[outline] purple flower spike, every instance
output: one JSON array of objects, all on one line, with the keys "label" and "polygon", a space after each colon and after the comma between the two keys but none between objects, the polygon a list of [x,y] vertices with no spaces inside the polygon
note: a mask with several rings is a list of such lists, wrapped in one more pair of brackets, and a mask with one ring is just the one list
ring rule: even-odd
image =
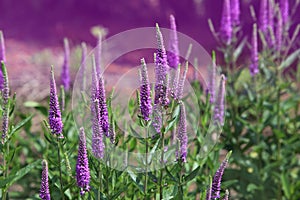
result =
[{"label": "purple flower spike", "polygon": [[222,200],[228,200],[229,198],[229,192],[230,191],[226,190],[225,195]]},{"label": "purple flower spike", "polygon": [[211,191],[212,193],[211,189],[212,190],[210,186],[207,190],[206,195],[206,200],[211,200],[212,199],[211,196]]},{"label": "purple flower spike", "polygon": [[43,160],[42,163],[42,171],[41,184],[39,197],[43,200],[51,200],[49,188],[48,175],[48,164],[46,160]]},{"label": "purple flower spike", "polygon": [[0,29],[0,61],[4,61],[5,64],[6,61],[5,46],[4,35],[3,37],[3,33]]},{"label": "purple flower spike", "polygon": [[158,104],[154,104],[153,111],[153,117],[152,124],[156,132],[159,133],[161,132],[162,124],[162,107]]},{"label": "purple flower spike", "polygon": [[215,58],[215,54],[213,51],[213,61],[211,66],[209,66],[208,73],[209,73],[208,88],[207,92],[210,94],[210,102],[212,105],[215,101],[215,87],[216,71]]},{"label": "purple flower spike", "polygon": [[275,8],[273,4],[273,0],[269,0],[268,5],[268,23],[269,29],[270,27],[273,31],[274,25],[274,14]]},{"label": "purple flower spike", "polygon": [[231,154],[231,152],[229,152],[226,156],[226,157],[221,164],[219,168],[215,174],[213,178],[212,185],[212,189],[211,198],[216,199],[216,198],[220,198],[221,185],[222,177],[224,173],[224,171],[228,163],[229,158]]},{"label": "purple flower spike", "polygon": [[167,94],[168,94],[167,87],[168,83],[167,72],[169,71],[168,69],[166,51],[164,45],[163,38],[159,28],[158,24],[156,24],[156,29],[158,46],[155,61],[155,74],[156,78],[155,89],[155,95],[154,104],[156,104],[167,105],[169,102]]},{"label": "purple flower spike", "polygon": [[225,87],[226,79],[224,75],[221,75],[221,78],[219,86],[217,99],[215,100],[214,113],[214,122],[217,124],[223,125],[224,123],[224,116],[225,98]]},{"label": "purple flower spike", "polygon": [[283,28],[283,21],[281,12],[279,10],[278,20],[277,18],[276,35],[275,33],[276,41],[276,47],[277,51],[280,51],[281,49],[282,44]]},{"label": "purple flower spike", "polygon": [[274,12],[275,8],[274,10],[273,0],[269,0],[268,5],[268,29],[267,40],[269,47],[273,47],[275,42],[274,39]]},{"label": "purple flower spike", "polygon": [[81,89],[82,91],[85,90],[86,84],[85,74],[86,72],[86,62],[85,62],[87,55],[87,48],[86,43],[83,42],[81,45],[81,52],[82,50],[81,61],[80,74],[80,79],[79,79],[81,82]]},{"label": "purple flower spike", "polygon": [[98,96],[99,89],[97,74],[95,64],[95,60],[93,56],[93,69],[92,76],[91,95],[91,107],[92,127],[92,151],[93,155],[97,158],[103,158],[104,156],[104,150],[105,146],[103,142],[103,131],[100,122],[100,108]]},{"label": "purple flower spike", "polygon": [[185,82],[188,70],[188,62],[187,60],[185,67],[183,75],[180,79],[179,83],[178,84],[177,91],[176,91],[177,93],[176,98],[177,96],[177,100],[178,100],[182,99],[183,95],[184,86],[184,82]]},{"label": "purple flower spike", "polygon": [[177,93],[178,89],[178,84],[180,77],[180,71],[181,65],[179,64],[176,71],[175,72],[175,76],[173,82],[171,93],[171,97],[175,99],[178,99]]},{"label": "purple flower spike", "polygon": [[90,189],[89,183],[90,181],[90,174],[88,160],[86,145],[86,138],[85,134],[84,129],[82,126],[80,129],[79,142],[78,155],[76,167],[76,174],[77,184],[79,188],[80,186],[80,194],[82,195]]},{"label": "purple flower spike", "polygon": [[253,26],[252,42],[251,55],[251,63],[249,67],[251,76],[255,76],[259,71],[258,66],[258,49],[257,32],[257,27],[255,23]]},{"label": "purple flower spike", "polygon": [[221,40],[226,44],[230,44],[232,37],[232,25],[231,21],[230,4],[230,0],[224,0],[223,7],[221,22],[220,33]]},{"label": "purple flower spike", "polygon": [[239,1],[241,0],[231,0],[230,3],[231,11],[231,15],[232,25],[236,26],[240,24],[240,3]]},{"label": "purple flower spike", "polygon": [[180,113],[178,129],[177,137],[179,141],[180,145],[180,151],[179,155],[182,162],[186,162],[187,152],[188,138],[187,133],[186,118],[186,114],[185,107],[183,102],[181,102],[180,105]]},{"label": "purple flower spike", "polygon": [[150,86],[147,69],[146,64],[144,59],[145,58],[141,59],[141,63],[140,78],[140,108],[143,119],[147,121],[150,120],[150,116],[152,112],[152,103],[150,93]]},{"label": "purple flower spike", "polygon": [[285,24],[288,22],[289,18],[289,1],[287,0],[280,0],[280,9],[282,17],[282,23]]},{"label": "purple flower spike", "polygon": [[102,36],[100,32],[98,35],[98,38],[96,50],[95,60],[96,68],[97,76],[99,76],[101,72],[101,58],[102,52],[101,54],[102,48]]},{"label": "purple flower spike", "polygon": [[100,75],[99,78],[99,88],[98,95],[100,110],[100,123],[103,131],[106,136],[109,137],[109,123],[108,112],[106,102],[105,88],[104,84],[104,80],[102,75]]},{"label": "purple flower spike", "polygon": [[3,113],[2,130],[2,143],[3,145],[8,132],[9,120],[9,103],[8,105],[9,97],[9,83],[8,76],[4,61],[1,61],[1,69],[3,70],[0,70],[1,71],[3,72],[3,86],[2,90],[3,108]]},{"label": "purple flower spike", "polygon": [[168,61],[169,66],[172,68],[177,69],[179,62],[179,56],[178,39],[176,27],[175,18],[173,15],[170,15],[170,23],[171,27],[170,38],[169,44],[170,50],[169,50],[167,55]]},{"label": "purple flower spike", "polygon": [[210,176],[210,183],[208,188],[206,192],[206,200],[211,200],[212,190],[212,181]]},{"label": "purple flower spike", "polygon": [[104,156],[104,152],[105,146],[103,140],[103,132],[100,126],[98,118],[96,118],[97,113],[99,113],[100,116],[99,110],[97,110],[97,107],[99,107],[99,101],[100,100],[96,99],[93,104],[94,104],[95,108],[95,114],[94,112],[95,118],[93,117],[94,118],[92,124],[93,122],[92,128],[93,132],[92,137],[92,149],[93,155],[97,158],[101,158],[101,160]]},{"label": "purple flower spike", "polygon": [[259,24],[259,28],[263,33],[267,33],[268,25],[268,0],[261,0],[260,9]]},{"label": "purple flower spike", "polygon": [[70,87],[70,72],[69,74],[70,67],[70,51],[69,44],[67,38],[65,38],[64,41],[64,61],[61,74],[61,85],[63,85],[65,90],[68,91]]},{"label": "purple flower spike", "polygon": [[50,84],[50,92],[49,111],[49,123],[51,131],[51,133],[59,136],[59,138],[64,138],[64,136],[62,134],[63,129],[63,125],[62,121],[60,108],[57,95],[56,84],[54,77],[54,75],[53,66],[51,67]]},{"label": "purple flower spike", "polygon": [[[0,61],[4,61],[2,62],[6,63],[5,46],[5,43],[3,33],[0,29]],[[0,70],[0,90],[3,90],[4,84],[4,79],[2,70]]]},{"label": "purple flower spike", "polygon": [[114,118],[112,116],[111,122],[109,128],[109,134],[110,140],[112,144],[115,144],[116,140],[115,124]]}]

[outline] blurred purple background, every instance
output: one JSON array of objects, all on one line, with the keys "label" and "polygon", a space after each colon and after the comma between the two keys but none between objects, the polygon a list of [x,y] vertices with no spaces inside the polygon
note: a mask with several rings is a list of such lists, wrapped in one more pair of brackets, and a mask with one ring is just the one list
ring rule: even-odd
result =
[{"label": "blurred purple background", "polygon": [[[215,26],[217,32],[219,29],[223,0],[183,0],[185,1],[174,0],[78,0],[0,0],[0,29],[3,30],[6,41],[8,70],[13,79],[13,86],[18,87],[22,86],[25,82],[24,77],[20,78],[25,70],[29,71],[28,78],[32,79],[32,72],[38,71],[38,64],[34,60],[34,55],[43,51],[50,50],[55,57],[51,57],[50,62],[60,69],[62,62],[62,42],[64,37],[68,37],[71,43],[71,48],[79,44],[84,41],[93,46],[96,45],[96,39],[91,33],[91,27],[100,25],[108,29],[109,33],[107,37],[129,29],[154,26],[157,21],[161,27],[169,28],[169,15],[172,14],[176,17],[178,30],[196,40],[209,52],[217,47],[217,44],[210,32],[207,20],[211,18]],[[249,6],[253,5],[256,13],[258,13],[260,0],[241,0],[241,19],[242,31],[245,35],[249,35],[252,26],[253,20],[250,14]],[[297,16],[294,16],[293,20],[300,21],[300,11],[298,7]],[[290,6],[293,10],[293,5],[296,0],[290,0]],[[36,80],[35,84],[39,84],[42,79]],[[45,72],[40,72],[47,76],[49,70]],[[44,77],[40,74],[37,74],[36,77]],[[47,53],[45,57],[49,57]],[[37,95],[41,95],[37,91]]]},{"label": "blurred purple background", "polygon": [[[176,18],[178,26],[178,31],[182,32],[197,40],[202,45],[209,50],[215,48],[216,44],[209,31],[207,21],[210,17],[218,30],[223,0],[187,0],[183,1],[173,0],[166,0],[162,1],[156,0],[131,0],[127,1],[121,0],[62,0],[58,1],[52,0],[0,0],[0,28],[5,32],[5,37],[30,43],[31,45],[46,46],[54,46],[61,45],[62,37],[69,37],[73,43],[78,43],[84,41],[95,44],[96,40],[90,33],[90,27],[97,25],[101,25],[109,29],[109,36],[129,29],[140,27],[154,26],[157,21],[163,27],[169,28],[169,15],[174,14]],[[250,15],[249,5],[253,3],[257,9],[259,1],[241,0],[242,24],[244,28],[244,32],[248,32],[247,28],[252,22]]]}]

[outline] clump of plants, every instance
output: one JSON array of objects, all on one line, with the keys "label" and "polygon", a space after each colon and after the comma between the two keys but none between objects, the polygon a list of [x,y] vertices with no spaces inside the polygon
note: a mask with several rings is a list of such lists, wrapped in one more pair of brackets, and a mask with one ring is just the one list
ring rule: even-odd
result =
[{"label": "clump of plants", "polygon": [[[239,0],[224,0],[221,28],[217,32],[209,19],[209,25],[215,38],[219,43],[217,55],[222,55],[223,61],[218,68],[215,64],[216,56],[213,51],[211,65],[208,66],[208,80],[207,84],[197,78],[197,59],[191,71],[191,63],[179,56],[178,40],[174,15],[170,17],[170,47],[166,51],[164,38],[159,26],[155,25],[157,48],[154,55],[155,73],[155,84],[149,82],[149,67],[144,58],[140,59],[139,74],[139,87],[135,92],[135,98],[130,98],[127,109],[135,123],[119,126],[124,110],[113,107],[112,101],[118,97],[113,89],[108,90],[105,81],[105,75],[101,70],[101,37],[99,33],[98,44],[91,56],[87,56],[87,45],[82,43],[81,67],[78,73],[80,96],[77,104],[70,109],[72,81],[70,77],[70,49],[67,38],[64,42],[64,61],[58,89],[53,65],[49,71],[49,104],[46,108],[39,103],[30,101],[25,103],[26,107],[33,108],[43,116],[44,120],[39,131],[32,132],[32,114],[18,112],[15,93],[11,98],[7,73],[3,35],[0,31],[0,57],[2,68],[0,76],[2,124],[0,182],[2,199],[28,198],[39,199],[225,199],[300,199],[300,181],[299,152],[300,146],[299,83],[300,77],[299,62],[300,50],[296,42],[299,34],[300,26],[292,29],[293,10],[289,8],[288,1],[262,0],[258,17],[252,7],[253,25],[250,41],[243,33]],[[183,90],[190,79],[196,101],[190,102],[191,94]],[[189,71],[195,73],[191,79]],[[135,152],[139,156],[131,157]]]}]

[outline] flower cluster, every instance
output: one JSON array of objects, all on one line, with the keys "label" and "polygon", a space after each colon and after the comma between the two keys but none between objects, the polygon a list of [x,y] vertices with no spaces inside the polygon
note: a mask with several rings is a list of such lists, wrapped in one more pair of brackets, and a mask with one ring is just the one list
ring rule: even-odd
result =
[{"label": "flower cluster", "polygon": [[61,85],[65,87],[64,88],[67,92],[70,88],[70,71],[69,73],[70,67],[70,49],[68,40],[65,37],[64,42],[64,60],[62,68],[61,77]]},{"label": "flower cluster", "polygon": [[176,97],[175,95],[174,99],[178,100],[182,99],[183,95],[184,85],[186,78],[188,70],[188,62],[186,62],[186,63],[183,75],[181,77],[178,82],[177,86],[176,87]]},{"label": "flower cluster", "polygon": [[252,42],[250,43],[252,43],[251,54],[251,63],[249,67],[250,72],[251,76],[255,76],[259,71],[258,64],[259,66],[258,59],[258,49],[257,32],[257,27],[255,23],[253,26]]},{"label": "flower cluster", "polygon": [[214,176],[213,179],[212,183],[211,196],[213,199],[216,198],[220,198],[221,185],[222,177],[223,175],[228,162],[228,157],[226,157],[221,164]]},{"label": "flower cluster", "polygon": [[96,69],[95,62],[93,58],[93,68],[92,77],[91,96],[91,107],[92,127],[92,149],[93,155],[97,158],[103,158],[104,156],[104,150],[105,146],[103,140],[103,130],[101,126],[100,115],[100,105],[98,97],[99,97],[99,87]]},{"label": "flower cluster", "polygon": [[98,32],[97,45],[95,49],[95,62],[97,75],[98,77],[101,73],[101,59],[102,51],[101,53],[102,49],[102,35],[103,34],[99,33]]},{"label": "flower cluster", "polygon": [[261,0],[260,2],[260,6],[259,23],[259,29],[264,33],[266,33],[268,28],[268,12],[267,14],[268,8],[268,3],[267,1],[269,0]]},{"label": "flower cluster", "polygon": [[232,39],[232,28],[231,13],[230,4],[230,0],[224,0],[222,15],[221,22],[220,33],[220,37],[223,43],[224,42],[226,44],[230,44],[230,43]]},{"label": "flower cluster", "polygon": [[179,159],[183,162],[186,162],[187,152],[188,138],[187,133],[186,118],[186,114],[185,107],[183,102],[180,102],[180,115],[179,119],[178,130],[177,137],[179,141],[179,145],[180,147],[178,155]]},{"label": "flower cluster", "polygon": [[224,123],[224,115],[225,97],[225,87],[226,79],[224,75],[221,76],[221,77],[219,86],[217,99],[216,99],[214,107],[214,113],[213,117],[214,119],[214,123],[221,125],[225,124]]},{"label": "flower cluster", "polygon": [[42,174],[41,181],[40,192],[39,197],[43,200],[49,200],[51,199],[50,194],[49,188],[48,175],[48,164],[46,160],[43,160],[42,163]]},{"label": "flower cluster", "polygon": [[109,137],[109,131],[108,133],[109,127],[109,123],[108,112],[106,102],[105,88],[103,76],[101,75],[99,75],[98,78],[98,85],[99,83],[98,92],[99,105],[100,111],[100,122],[103,133],[108,137]]},{"label": "flower cluster", "polygon": [[154,104],[158,104],[163,105],[163,106],[168,105],[169,101],[168,96],[168,79],[167,75],[169,68],[167,62],[167,58],[166,51],[164,45],[162,34],[160,31],[158,24],[156,24],[156,33],[158,46],[156,54],[155,71],[156,78],[155,87],[155,93]]},{"label": "flower cluster", "polygon": [[63,125],[62,121],[60,108],[57,95],[56,84],[54,76],[53,66],[51,67],[50,82],[50,91],[49,110],[49,123],[51,131],[51,133],[57,135],[61,138],[63,138],[62,132],[63,130]]},{"label": "flower cluster", "polygon": [[80,87],[81,91],[84,91],[86,87],[86,82],[85,78],[86,74],[86,62],[87,52],[87,48],[86,43],[83,42],[81,45],[82,52],[81,59],[81,65],[79,75],[79,79],[81,83]]},{"label": "flower cluster", "polygon": [[169,48],[170,48],[167,54],[168,63],[170,67],[176,70],[179,64],[179,56],[178,39],[176,27],[175,18],[173,15],[170,15],[170,20],[171,30],[170,35]]},{"label": "flower cluster", "polygon": [[8,133],[9,121],[9,83],[6,67],[4,62],[2,59],[1,64],[1,69],[0,71],[2,71],[3,79],[2,97],[3,101],[3,113],[2,130],[2,144],[3,144]]},{"label": "flower cluster", "polygon": [[[226,156],[224,160],[222,162],[220,166],[216,172],[214,176],[212,182],[210,179],[210,184],[206,192],[206,200],[211,200],[220,198],[221,185],[222,177],[224,173],[226,167],[228,163],[229,157],[230,157],[232,152],[230,151]],[[226,190],[225,197],[224,195],[223,200],[228,200],[229,194],[228,190]]]},{"label": "flower cluster", "polygon": [[150,86],[147,69],[146,64],[144,59],[141,59],[140,79],[140,108],[143,119],[147,121],[150,120],[150,116],[152,112],[152,102],[150,94]]},{"label": "flower cluster", "polygon": [[[264,35],[267,42],[269,48],[274,48],[279,51],[280,51],[282,45],[283,29],[288,24],[289,16],[289,5],[288,0],[281,0],[279,4],[275,4],[273,0],[262,0],[260,6],[259,25],[259,29]],[[279,7],[278,11],[276,8],[279,6]],[[276,25],[274,26],[275,21]]]},{"label": "flower cluster", "polygon": [[211,65],[209,66],[208,70],[209,76],[207,92],[210,96],[210,102],[212,105],[215,101],[215,87],[216,71],[215,59],[215,55],[213,52],[213,61]]},{"label": "flower cluster", "polygon": [[[4,36],[3,37],[3,33],[0,29],[0,61],[3,61],[3,63],[6,63],[5,45]],[[4,86],[4,79],[2,70],[0,70],[0,90],[2,90]]]},{"label": "flower cluster", "polygon": [[82,196],[85,192],[89,191],[90,186],[89,185],[90,180],[90,176],[88,160],[86,145],[86,138],[83,126],[81,129],[80,127],[79,142],[78,155],[76,167],[76,174],[77,184],[81,189],[80,193],[81,193]]},{"label": "flower cluster", "polygon": [[230,1],[231,15],[232,25],[236,26],[240,24],[240,3],[239,1],[241,0],[232,0]]}]

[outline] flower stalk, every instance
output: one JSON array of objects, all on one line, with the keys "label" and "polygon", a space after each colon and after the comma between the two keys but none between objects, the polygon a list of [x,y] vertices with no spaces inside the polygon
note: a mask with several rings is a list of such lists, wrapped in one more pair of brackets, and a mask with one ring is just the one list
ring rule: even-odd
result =
[{"label": "flower stalk", "polygon": [[62,68],[61,77],[61,85],[63,85],[66,91],[69,91],[70,87],[70,71],[69,73],[70,67],[70,50],[69,43],[67,38],[65,38],[64,41],[64,60]]},{"label": "flower stalk", "polygon": [[41,184],[39,197],[43,200],[49,200],[51,199],[50,194],[49,186],[48,175],[48,164],[46,160],[43,160],[42,163],[42,171]]}]

